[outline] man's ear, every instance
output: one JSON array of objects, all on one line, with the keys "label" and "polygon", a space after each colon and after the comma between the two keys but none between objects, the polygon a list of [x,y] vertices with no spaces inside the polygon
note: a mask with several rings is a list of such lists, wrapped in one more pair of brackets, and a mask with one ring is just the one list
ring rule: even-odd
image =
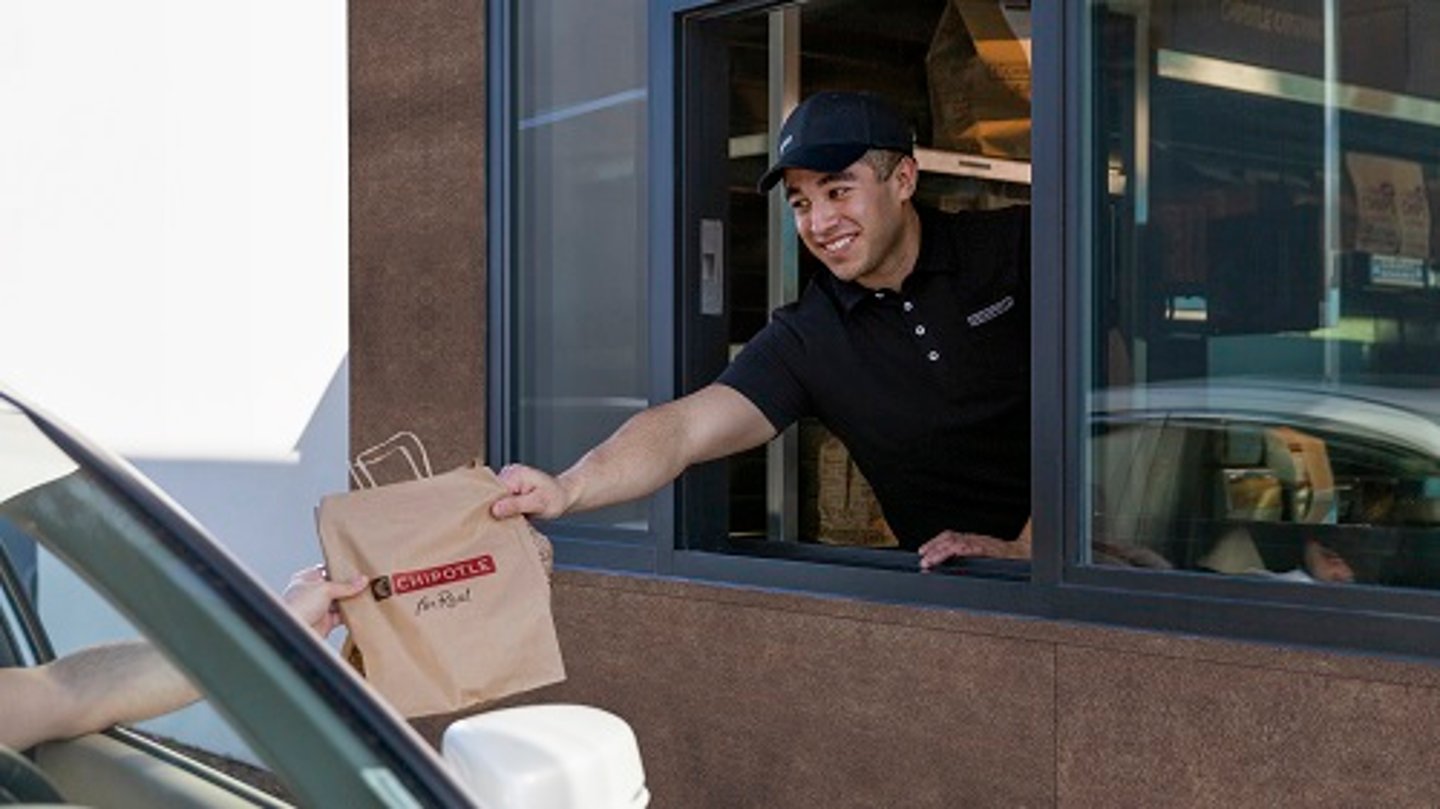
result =
[{"label": "man's ear", "polygon": [[912,198],[916,190],[918,179],[918,163],[913,157],[908,155],[902,157],[892,173],[891,180],[897,183],[898,192],[902,201],[906,201]]}]

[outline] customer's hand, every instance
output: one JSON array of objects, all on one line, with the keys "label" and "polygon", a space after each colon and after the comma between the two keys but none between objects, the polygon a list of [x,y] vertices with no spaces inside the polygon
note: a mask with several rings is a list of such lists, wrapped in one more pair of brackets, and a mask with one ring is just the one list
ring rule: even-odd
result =
[{"label": "customer's hand", "polygon": [[282,595],[282,600],[295,616],[323,638],[327,636],[342,623],[336,602],[353,597],[366,589],[367,579],[362,574],[347,582],[335,582],[328,580],[324,565],[316,565],[296,572],[292,576]]}]

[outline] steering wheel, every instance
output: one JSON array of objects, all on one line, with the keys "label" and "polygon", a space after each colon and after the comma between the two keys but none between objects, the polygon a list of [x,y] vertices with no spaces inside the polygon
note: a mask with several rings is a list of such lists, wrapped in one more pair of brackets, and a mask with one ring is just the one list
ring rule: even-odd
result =
[{"label": "steering wheel", "polygon": [[64,804],[65,800],[47,776],[24,756],[8,748],[0,747],[0,804],[24,804],[31,803],[54,804]]}]

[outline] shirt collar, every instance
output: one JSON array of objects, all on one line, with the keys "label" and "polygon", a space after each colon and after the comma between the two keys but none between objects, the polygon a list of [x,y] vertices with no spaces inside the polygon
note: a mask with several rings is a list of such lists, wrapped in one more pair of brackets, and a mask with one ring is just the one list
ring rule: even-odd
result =
[{"label": "shirt collar", "polygon": [[873,296],[874,292],[854,282],[839,280],[826,269],[822,269],[816,277],[816,281],[826,290],[844,313],[849,314],[864,300]]}]

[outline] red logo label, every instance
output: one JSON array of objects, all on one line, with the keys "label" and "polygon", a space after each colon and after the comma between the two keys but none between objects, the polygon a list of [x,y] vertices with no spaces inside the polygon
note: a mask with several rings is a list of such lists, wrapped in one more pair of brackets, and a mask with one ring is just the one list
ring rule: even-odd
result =
[{"label": "red logo label", "polygon": [[372,593],[378,601],[392,596],[444,585],[495,573],[496,567],[493,557],[488,554],[419,570],[397,572],[388,576],[378,577],[371,585]]}]

